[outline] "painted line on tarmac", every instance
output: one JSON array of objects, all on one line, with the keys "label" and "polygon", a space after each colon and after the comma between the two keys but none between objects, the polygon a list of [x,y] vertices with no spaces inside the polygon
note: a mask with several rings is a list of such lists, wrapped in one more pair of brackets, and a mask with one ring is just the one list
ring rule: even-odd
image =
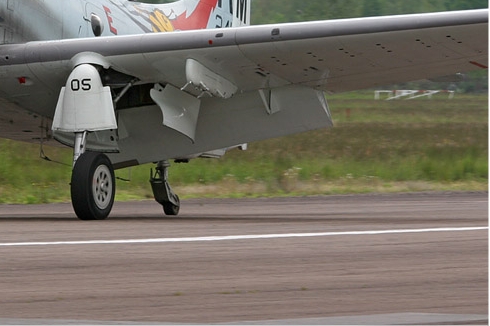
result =
[{"label": "painted line on tarmac", "polygon": [[[233,322],[229,322],[216,324],[211,325],[423,325],[455,324],[462,325],[466,324],[479,325],[488,325],[488,315],[480,314],[465,315],[461,314],[414,313],[393,313],[391,314],[347,316],[323,317],[294,319]],[[28,319],[6,318],[0,318],[0,325],[162,325],[210,325],[212,324],[192,324],[161,322],[142,322],[120,321],[75,320],[51,319]]]},{"label": "painted line on tarmac", "polygon": [[0,243],[0,247],[42,246],[86,245],[99,245],[122,244],[147,244],[170,243],[197,242],[227,241],[248,240],[272,239],[295,238],[329,237],[334,236],[363,236],[376,235],[399,234],[455,232],[465,232],[489,230],[489,227],[461,227],[457,228],[443,228],[421,229],[377,230],[379,231],[354,231],[334,232],[312,233],[299,233],[277,234],[221,236],[195,237],[169,238],[137,239],[113,240],[92,240],[70,241],[29,242]]}]

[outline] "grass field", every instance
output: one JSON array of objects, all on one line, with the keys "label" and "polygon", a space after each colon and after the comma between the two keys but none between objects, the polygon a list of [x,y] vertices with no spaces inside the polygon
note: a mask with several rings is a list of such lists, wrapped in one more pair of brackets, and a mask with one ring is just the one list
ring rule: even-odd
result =
[{"label": "grass field", "polygon": [[[454,99],[448,100],[446,95],[437,95],[430,99],[424,98],[408,101],[374,101],[372,92],[360,92],[332,96],[328,97],[335,124],[334,129],[322,130],[249,144],[249,151],[231,151],[221,160],[195,160],[187,164],[174,164],[170,171],[171,184],[181,197],[241,197],[330,194],[346,193],[463,190],[479,191],[488,189],[488,95],[469,95],[457,94]],[[69,200],[70,167],[40,160],[38,147],[0,139],[0,203],[44,203]],[[118,177],[131,178],[131,182],[118,181],[117,200],[152,198],[151,190],[148,182],[151,165],[146,165],[116,172]],[[70,164],[72,150],[49,148],[45,151],[52,158]]]}]

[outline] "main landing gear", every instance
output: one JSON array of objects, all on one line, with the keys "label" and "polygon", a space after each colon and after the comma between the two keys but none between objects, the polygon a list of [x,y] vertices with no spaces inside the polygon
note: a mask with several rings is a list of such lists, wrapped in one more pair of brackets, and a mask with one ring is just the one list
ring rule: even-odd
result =
[{"label": "main landing gear", "polygon": [[[80,155],[76,161],[72,172],[71,185],[71,193],[72,205],[78,218],[82,220],[102,220],[107,218],[111,211],[114,201],[116,187],[114,170],[110,160],[105,154],[93,152],[85,152]],[[154,174],[153,171],[150,180],[154,196],[156,201],[161,204],[166,215],[173,216],[178,215],[180,208],[180,199],[172,190],[168,182],[168,169],[170,165],[167,160],[158,163]]]},{"label": "main landing gear", "polygon": [[[74,68],[60,93],[54,115],[52,128],[54,132],[65,133],[73,132],[75,137],[74,145],[73,168],[71,182],[71,195],[73,207],[78,217],[83,220],[101,220],[107,218],[113,206],[116,186],[115,181],[114,169],[110,160],[105,154],[87,151],[87,139],[89,132],[115,131],[118,127],[115,110],[115,105],[126,92],[137,80],[132,77],[124,89],[114,98],[110,86],[104,86],[100,73],[104,63],[98,60],[96,64],[86,63],[82,61],[93,62],[93,55],[89,56],[77,59],[78,64]],[[172,192],[167,180],[168,162],[163,161],[158,164],[155,174],[151,176],[151,183],[155,198],[163,207],[166,215],[177,215],[180,207],[179,197]]]}]

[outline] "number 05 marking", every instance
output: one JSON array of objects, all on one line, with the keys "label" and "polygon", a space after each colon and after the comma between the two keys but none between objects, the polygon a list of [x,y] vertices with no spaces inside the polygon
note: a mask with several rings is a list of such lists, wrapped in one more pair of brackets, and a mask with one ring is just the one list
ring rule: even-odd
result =
[{"label": "number 05 marking", "polygon": [[78,91],[82,90],[85,91],[90,91],[92,87],[91,86],[90,81],[91,83],[91,79],[83,79],[81,80],[77,79],[73,79],[71,82],[71,90],[75,92]]}]

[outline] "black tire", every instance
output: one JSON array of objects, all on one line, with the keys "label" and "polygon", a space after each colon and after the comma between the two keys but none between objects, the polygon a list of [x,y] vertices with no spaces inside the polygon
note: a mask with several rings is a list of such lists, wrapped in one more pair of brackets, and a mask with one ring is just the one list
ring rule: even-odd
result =
[{"label": "black tire", "polygon": [[80,220],[102,220],[107,218],[111,211],[114,202],[115,190],[115,179],[114,170],[108,157],[104,154],[92,152],[86,152],[79,157],[72,171],[71,186],[71,196],[73,209]]},{"label": "black tire", "polygon": [[162,204],[164,212],[167,216],[177,216],[179,212],[180,208],[180,200],[178,196],[179,195],[175,195],[177,203],[179,203],[179,205],[175,205],[169,202]]}]

